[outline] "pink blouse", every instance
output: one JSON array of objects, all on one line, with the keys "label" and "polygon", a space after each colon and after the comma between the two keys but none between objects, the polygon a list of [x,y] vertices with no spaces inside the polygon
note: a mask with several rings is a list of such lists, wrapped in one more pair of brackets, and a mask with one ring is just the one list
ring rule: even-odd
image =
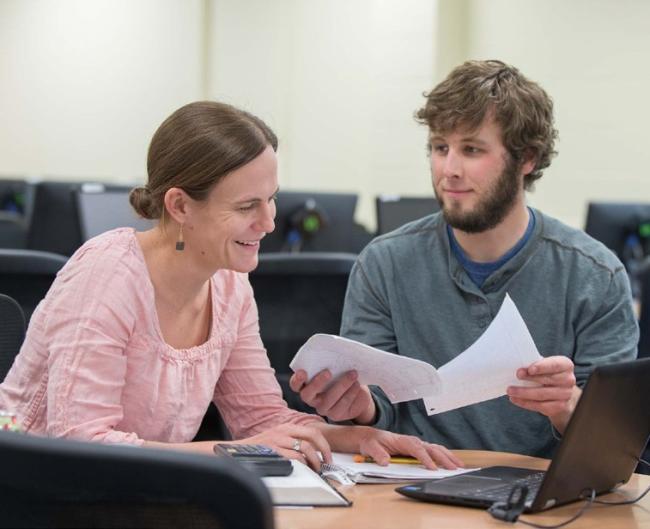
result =
[{"label": "pink blouse", "polygon": [[174,349],[164,341],[156,313],[154,291],[134,229],[122,228],[101,235],[85,243],[60,271],[49,292],[33,314],[24,344],[4,382],[0,386],[0,409],[15,411],[25,431],[38,434],[112,443],[141,444],[145,441],[188,442],[195,436],[210,401],[214,401],[234,438],[247,437],[284,422],[304,424],[321,418],[290,410],[284,401],[260,338],[257,310],[247,275],[222,269],[211,278],[212,298],[212,325],[208,342],[188,349]]}]

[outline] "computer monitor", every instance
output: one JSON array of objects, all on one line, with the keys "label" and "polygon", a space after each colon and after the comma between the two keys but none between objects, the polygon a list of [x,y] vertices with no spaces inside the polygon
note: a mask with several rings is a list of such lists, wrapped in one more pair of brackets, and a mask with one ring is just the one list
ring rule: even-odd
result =
[{"label": "computer monitor", "polygon": [[436,212],[440,210],[439,202],[433,197],[404,197],[397,195],[381,195],[376,198],[376,208],[377,234],[380,235],[391,231],[411,221],[418,219]]},{"label": "computer monitor", "polygon": [[128,197],[131,188],[126,186],[115,186],[107,187],[101,184],[83,184],[77,192],[76,196],[81,235],[84,242],[100,234],[112,229],[120,227],[131,227],[139,231],[149,230],[153,225],[153,221],[139,217],[131,207]]},{"label": "computer monitor", "polygon": [[371,235],[353,220],[358,197],[354,193],[332,193],[284,191],[278,193],[276,207],[275,230],[264,237],[260,247],[261,252],[288,252],[295,251],[344,252],[357,253],[371,240]]},{"label": "computer monitor", "polygon": [[588,210],[585,230],[587,234],[600,241],[617,254],[620,259],[625,260],[623,249],[630,234],[637,233],[640,227],[645,223],[650,224],[650,203],[626,203],[592,202],[588,204]]}]

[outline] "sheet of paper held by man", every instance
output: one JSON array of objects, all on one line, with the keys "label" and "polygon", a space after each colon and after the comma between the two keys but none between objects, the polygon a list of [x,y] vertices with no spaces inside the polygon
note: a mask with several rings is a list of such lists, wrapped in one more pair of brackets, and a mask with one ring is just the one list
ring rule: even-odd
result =
[{"label": "sheet of paper held by man", "polygon": [[528,366],[541,358],[524,321],[511,298],[507,295],[495,318],[480,338],[460,355],[437,370],[431,365],[421,361],[385,352],[355,341],[332,335],[318,334],[311,337],[300,349],[290,364],[292,370],[304,369],[310,379],[323,369],[329,369],[335,379],[347,371],[357,370],[361,384],[379,385],[393,403],[423,398],[429,416],[505,395],[508,385],[532,385],[515,377],[517,369]]},{"label": "sheet of paper held by man", "polygon": [[354,370],[358,372],[360,383],[379,386],[393,403],[408,401],[436,394],[441,384],[437,371],[432,365],[422,361],[385,352],[367,345],[335,335],[317,334],[310,338],[299,350],[290,364],[291,369],[295,371],[301,369],[305,370],[309,380],[325,368],[331,371],[334,380],[347,371]]},{"label": "sheet of paper held by man", "polygon": [[515,385],[522,386],[535,384],[515,378],[517,369],[527,366],[542,358],[537,349],[525,323],[511,298],[506,294],[503,304],[493,321],[480,338],[462,353],[438,370],[442,383],[442,390],[424,399],[424,404],[429,415],[440,413],[505,395],[508,386]]}]

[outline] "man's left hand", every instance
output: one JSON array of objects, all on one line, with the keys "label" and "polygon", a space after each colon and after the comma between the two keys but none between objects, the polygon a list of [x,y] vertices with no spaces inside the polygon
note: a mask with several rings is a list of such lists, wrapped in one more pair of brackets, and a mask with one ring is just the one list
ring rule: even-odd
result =
[{"label": "man's left hand", "polygon": [[576,385],[573,362],[569,358],[562,356],[551,356],[538,361],[525,368],[520,368],[516,374],[518,379],[534,382],[540,385],[532,387],[510,386],[507,390],[507,394],[513,404],[529,410],[538,412],[548,417],[554,426],[560,433],[564,431],[580,397],[581,391]]}]

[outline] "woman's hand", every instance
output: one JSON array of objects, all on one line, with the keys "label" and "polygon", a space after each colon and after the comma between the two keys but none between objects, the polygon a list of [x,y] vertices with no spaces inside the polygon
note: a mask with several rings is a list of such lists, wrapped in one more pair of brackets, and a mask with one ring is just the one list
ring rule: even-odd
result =
[{"label": "woman's hand", "polygon": [[287,423],[272,428],[254,436],[231,442],[241,444],[261,444],[272,448],[281,455],[287,458],[297,460],[307,464],[316,471],[320,471],[321,461],[318,452],[322,454],[323,462],[331,463],[331,452],[329,444],[322,433],[314,427]]},{"label": "woman's hand", "polygon": [[390,463],[390,455],[398,455],[411,456],[418,459],[426,468],[434,470],[440,466],[447,469],[454,469],[464,466],[463,462],[448,449],[440,445],[425,442],[414,436],[403,435],[372,428],[363,428],[368,431],[363,433],[359,441],[359,450],[362,455],[370,456],[378,464],[384,466]]}]

